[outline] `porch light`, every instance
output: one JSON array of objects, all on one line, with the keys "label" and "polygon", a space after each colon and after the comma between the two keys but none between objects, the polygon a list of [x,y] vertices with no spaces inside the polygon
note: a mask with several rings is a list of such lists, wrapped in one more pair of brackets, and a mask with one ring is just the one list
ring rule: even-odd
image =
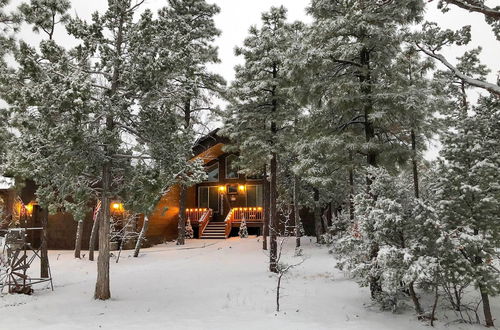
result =
[{"label": "porch light", "polygon": [[224,186],[219,186],[218,189],[221,194],[225,193],[226,191],[226,187]]},{"label": "porch light", "polygon": [[246,190],[246,186],[244,185],[239,185],[238,188],[239,191],[244,192]]},{"label": "porch light", "polygon": [[262,207],[258,207],[257,209],[258,211],[262,211]]},{"label": "porch light", "polygon": [[124,212],[124,208],[122,203],[118,202],[112,202],[111,205],[111,212],[115,214],[118,214]]},{"label": "porch light", "polygon": [[25,206],[26,214],[29,216],[31,216],[33,213],[34,204],[35,203],[31,202],[26,205]]}]

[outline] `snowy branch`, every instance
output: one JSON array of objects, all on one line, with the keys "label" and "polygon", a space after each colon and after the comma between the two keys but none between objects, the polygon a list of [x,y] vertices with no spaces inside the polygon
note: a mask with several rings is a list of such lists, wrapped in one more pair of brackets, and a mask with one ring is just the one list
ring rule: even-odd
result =
[{"label": "snowy branch", "polygon": [[500,10],[491,8],[487,6],[483,3],[481,3],[475,0],[444,0],[444,2],[455,5],[463,9],[467,10],[471,12],[476,12],[481,13],[487,17],[492,18],[498,20],[500,19]]},{"label": "snowy branch", "polygon": [[445,57],[440,54],[436,53],[425,48],[418,44],[416,45],[419,49],[426,54],[431,57],[438,60],[450,70],[454,75],[468,84],[472,86],[484,89],[500,98],[500,86],[494,84],[479,80],[469,77],[462,73],[454,66],[449,62],[447,61]]}]

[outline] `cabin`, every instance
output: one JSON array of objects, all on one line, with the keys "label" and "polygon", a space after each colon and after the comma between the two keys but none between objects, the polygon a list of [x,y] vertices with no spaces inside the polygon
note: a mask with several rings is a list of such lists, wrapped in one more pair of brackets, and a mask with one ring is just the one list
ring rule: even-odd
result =
[{"label": "cabin", "polygon": [[[267,180],[261,176],[247,176],[239,172],[235,164],[238,155],[224,151],[224,146],[230,141],[218,135],[218,129],[197,140],[193,148],[193,159],[201,159],[208,175],[206,180],[188,188],[185,202],[185,218],[192,225],[195,239],[223,239],[237,235],[241,222],[245,221],[250,235],[262,235],[265,229],[266,210],[264,201],[268,197]],[[176,239],[178,235],[178,224],[181,208],[179,185],[173,185],[162,197],[149,217],[149,224],[146,236],[148,246]],[[35,200],[36,187],[32,181],[28,181],[17,195],[12,187],[0,187],[0,199],[3,203],[4,215],[9,214],[19,218],[19,223],[24,227],[39,227],[41,223],[40,209]],[[48,227],[47,232],[49,249],[74,249],[77,223],[69,213],[59,212],[48,217]],[[83,234],[82,249],[88,248],[95,212],[89,212],[83,223]],[[307,208],[299,211],[306,234],[314,234],[313,214]],[[126,211],[120,201],[112,201],[109,206],[111,215],[115,220],[123,221]],[[127,224],[128,231],[141,231],[144,216],[137,216],[135,220]],[[126,247],[131,248],[135,244],[131,243]],[[33,238],[35,244],[40,238]]]},{"label": "cabin", "polygon": [[[217,134],[217,129],[197,141],[193,149],[195,155],[193,159],[201,159],[204,164],[208,179],[187,189],[186,210],[186,218],[192,225],[195,238],[226,238],[236,233],[242,221],[245,220],[250,234],[261,235],[263,231],[265,214],[264,201],[267,181],[262,177],[252,177],[239,173],[235,165],[238,155],[225,152],[223,147],[228,141]],[[173,186],[163,197],[150,217],[149,229],[147,235],[149,239],[154,241],[177,238],[177,226],[180,209],[180,186]]]}]

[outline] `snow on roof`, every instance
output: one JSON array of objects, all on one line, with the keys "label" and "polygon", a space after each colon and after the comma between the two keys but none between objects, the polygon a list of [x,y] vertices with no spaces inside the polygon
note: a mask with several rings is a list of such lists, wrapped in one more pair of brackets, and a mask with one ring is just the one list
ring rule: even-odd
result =
[{"label": "snow on roof", "polygon": [[13,178],[9,178],[1,176],[0,177],[0,189],[9,189],[14,187],[14,180]]}]

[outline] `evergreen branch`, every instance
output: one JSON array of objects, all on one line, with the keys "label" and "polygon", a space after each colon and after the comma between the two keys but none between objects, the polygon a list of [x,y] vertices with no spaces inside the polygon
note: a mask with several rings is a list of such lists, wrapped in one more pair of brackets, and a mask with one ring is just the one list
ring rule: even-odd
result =
[{"label": "evergreen branch", "polygon": [[488,7],[484,3],[480,3],[476,1],[470,0],[442,0],[447,3],[452,4],[466,10],[470,12],[477,12],[482,14],[487,17],[497,20],[500,20],[500,10]]},{"label": "evergreen branch", "polygon": [[444,65],[458,78],[470,85],[476,87],[486,90],[495,96],[500,97],[500,86],[490,83],[476,79],[470,77],[462,73],[454,66],[449,62],[448,62],[444,56],[433,51],[427,49],[417,43],[416,45],[418,49],[425,53],[427,55],[439,61]]}]

